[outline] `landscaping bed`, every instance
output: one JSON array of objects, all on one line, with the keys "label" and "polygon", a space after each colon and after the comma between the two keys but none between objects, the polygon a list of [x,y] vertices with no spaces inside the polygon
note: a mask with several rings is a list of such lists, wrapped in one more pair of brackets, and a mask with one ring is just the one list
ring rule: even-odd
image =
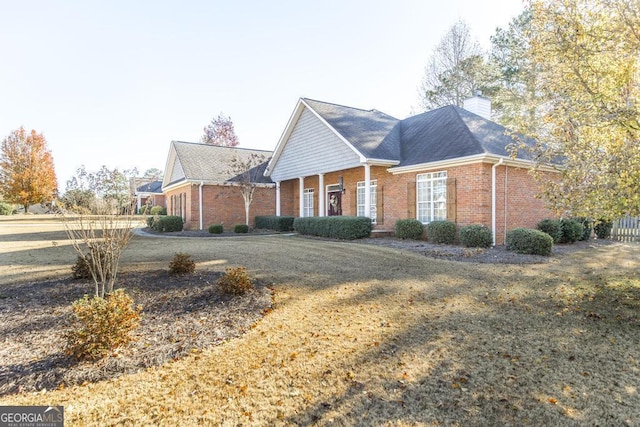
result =
[{"label": "landscaping bed", "polygon": [[187,275],[170,276],[166,270],[123,273],[119,279],[119,287],[125,288],[136,304],[143,307],[141,323],[135,334],[135,341],[125,348],[117,349],[106,358],[95,363],[75,361],[73,357],[66,356],[63,350],[65,342],[62,336],[72,313],[71,306],[72,302],[93,291],[93,283],[69,279],[30,282],[3,286],[0,290],[0,334],[2,338],[0,349],[0,396],[11,393],[41,391],[112,378],[168,362],[239,336],[256,322],[271,305],[271,291],[261,283],[247,295],[235,297],[223,294],[214,283],[222,273],[206,271]]}]

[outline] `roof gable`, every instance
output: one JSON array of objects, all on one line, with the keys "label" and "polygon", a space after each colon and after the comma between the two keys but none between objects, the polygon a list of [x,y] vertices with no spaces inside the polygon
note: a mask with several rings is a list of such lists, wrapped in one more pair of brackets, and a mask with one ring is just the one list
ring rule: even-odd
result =
[{"label": "roof gable", "polygon": [[[207,144],[176,141],[172,141],[167,168],[169,179],[164,179],[163,188],[182,181],[202,181],[210,183],[218,183],[231,182],[238,179],[237,175],[233,174],[231,164],[234,159],[246,160],[253,154],[264,156],[265,162],[259,166],[264,168],[271,154],[270,151],[218,146]],[[259,173],[258,183],[272,183],[270,179]]]}]

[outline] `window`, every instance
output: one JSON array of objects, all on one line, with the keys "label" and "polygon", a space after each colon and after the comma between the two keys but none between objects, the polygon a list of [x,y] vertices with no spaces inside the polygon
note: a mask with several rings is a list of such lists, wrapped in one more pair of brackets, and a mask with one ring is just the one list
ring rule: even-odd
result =
[{"label": "window", "polygon": [[447,171],[437,172],[421,174],[417,175],[416,180],[417,219],[424,224],[428,224],[432,221],[439,220],[445,220],[447,212],[446,205],[446,189]]},{"label": "window", "polygon": [[303,198],[303,216],[306,217],[311,217],[313,216],[314,208],[313,203],[314,193],[314,189],[304,189]]},{"label": "window", "polygon": [[[374,225],[376,223],[377,213],[377,180],[372,180],[370,183],[370,217]],[[357,182],[357,216],[365,216],[365,182]]]}]

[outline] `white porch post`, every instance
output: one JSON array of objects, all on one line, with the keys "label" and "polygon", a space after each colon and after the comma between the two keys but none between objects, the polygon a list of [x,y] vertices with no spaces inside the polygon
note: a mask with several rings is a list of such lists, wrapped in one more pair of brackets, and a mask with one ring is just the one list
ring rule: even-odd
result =
[{"label": "white porch post", "polygon": [[280,216],[281,215],[280,198],[281,196],[280,189],[281,191],[280,186],[281,182],[277,180],[276,185],[276,216]]},{"label": "white porch post", "polygon": [[304,177],[299,177],[299,217],[303,217],[304,215]]},{"label": "white porch post", "polygon": [[364,165],[365,171],[365,178],[364,201],[364,217],[371,217],[371,184],[370,167],[369,163]]},{"label": "white porch post", "polygon": [[141,206],[141,195],[139,194],[137,194],[137,212],[140,212]]},{"label": "white porch post", "polygon": [[324,175],[325,174],[322,173],[318,174],[319,180],[319,187],[318,192],[319,190],[318,204],[319,202],[318,211],[318,216],[322,217],[325,216],[325,196],[324,179]]}]

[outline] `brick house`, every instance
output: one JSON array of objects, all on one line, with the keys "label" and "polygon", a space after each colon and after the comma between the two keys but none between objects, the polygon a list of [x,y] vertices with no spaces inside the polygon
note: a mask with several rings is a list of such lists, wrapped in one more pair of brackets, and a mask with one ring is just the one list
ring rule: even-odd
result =
[{"label": "brick house", "polygon": [[185,230],[202,230],[213,224],[222,224],[226,230],[236,225],[245,223],[245,205],[239,185],[241,179],[239,175],[233,172],[233,159],[244,161],[252,155],[264,156],[264,163],[258,166],[252,176],[256,177],[256,188],[250,208],[249,225],[252,226],[256,215],[275,215],[275,185],[269,178],[264,176],[264,170],[272,153],[268,151],[218,146],[199,143],[172,141],[167,160],[162,186],[168,215],[177,215],[183,217]]},{"label": "brick house", "polygon": [[136,202],[136,212],[140,212],[143,207],[164,206],[164,196],[162,192],[162,181],[157,180],[144,182],[144,180],[140,178],[133,178],[134,184],[135,185],[134,198]]},{"label": "brick house", "polygon": [[507,147],[515,142],[506,132],[505,128],[490,120],[491,107],[488,99],[477,96],[465,102],[465,108],[447,106],[401,120],[375,110],[365,110],[303,98],[299,100],[277,145],[265,173],[276,185],[276,215],[311,216],[340,215],[361,215],[371,217],[375,224],[374,231],[392,231],[397,219],[416,218],[425,224],[435,220],[449,219],[461,226],[471,224],[484,224],[493,230],[495,244],[503,244],[508,230],[518,227],[533,227],[542,219],[554,216],[542,200],[535,197],[539,190],[529,173],[533,162],[521,149],[513,159]]}]

